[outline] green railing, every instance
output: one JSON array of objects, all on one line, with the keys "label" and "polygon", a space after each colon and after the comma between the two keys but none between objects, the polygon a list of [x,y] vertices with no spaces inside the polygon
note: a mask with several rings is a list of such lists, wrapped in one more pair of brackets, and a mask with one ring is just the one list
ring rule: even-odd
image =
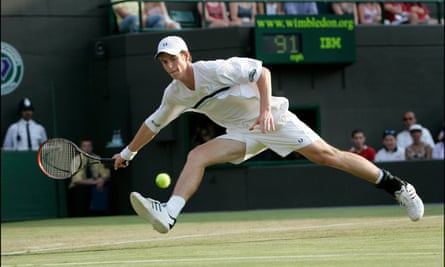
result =
[{"label": "green railing", "polygon": [[[99,5],[99,8],[108,8],[109,16],[109,26],[111,30],[116,26],[115,15],[113,9],[113,5],[124,2],[138,2],[139,8],[139,32],[147,31],[151,31],[156,30],[151,28],[144,28],[142,20],[143,2],[160,2],[160,0],[149,1],[145,0],[122,0]],[[300,0],[294,2],[313,2],[322,3],[328,6],[329,3],[344,2],[364,3],[372,1],[380,3],[382,7],[382,23],[384,18],[384,10],[383,6],[385,2],[395,2],[392,0],[318,0],[314,1],[308,0]],[[411,2],[432,3],[436,5],[436,18],[439,24],[442,24],[443,13],[443,6],[444,0],[404,0],[400,2],[408,3]],[[163,2],[168,3],[202,3],[203,9],[206,2],[214,2],[210,1],[176,0],[164,0]],[[290,2],[287,0],[265,1],[249,0],[244,0],[244,2],[254,2],[267,4],[265,3],[269,2]],[[205,17],[205,13],[203,13],[202,23],[201,27],[206,29]],[[223,0],[220,2],[233,2],[230,0]]]}]

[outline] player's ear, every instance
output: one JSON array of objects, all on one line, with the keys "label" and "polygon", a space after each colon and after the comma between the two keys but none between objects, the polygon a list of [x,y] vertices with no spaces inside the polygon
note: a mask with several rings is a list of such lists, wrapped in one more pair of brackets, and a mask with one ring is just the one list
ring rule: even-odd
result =
[{"label": "player's ear", "polygon": [[190,61],[191,63],[192,59],[191,55],[189,51],[182,51],[183,54],[186,61]]}]

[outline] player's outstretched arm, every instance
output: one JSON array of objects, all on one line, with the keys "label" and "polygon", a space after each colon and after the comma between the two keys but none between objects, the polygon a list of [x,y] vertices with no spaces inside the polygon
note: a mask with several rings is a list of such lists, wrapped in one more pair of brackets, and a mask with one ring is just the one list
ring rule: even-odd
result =
[{"label": "player's outstretched arm", "polygon": [[126,161],[132,160],[133,158],[140,149],[153,139],[156,133],[151,130],[144,122],[142,124],[138,131],[132,140],[127,147],[123,149],[120,153],[114,155],[112,159],[115,159],[114,165],[114,169],[123,168],[127,166]]}]

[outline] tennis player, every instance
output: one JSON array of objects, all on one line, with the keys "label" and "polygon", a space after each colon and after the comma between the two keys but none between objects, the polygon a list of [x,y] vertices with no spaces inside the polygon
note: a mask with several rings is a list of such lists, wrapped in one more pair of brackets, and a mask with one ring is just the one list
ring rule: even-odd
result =
[{"label": "tennis player", "polygon": [[332,167],[344,171],[367,181],[386,191],[398,201],[406,210],[410,219],[416,221],[423,217],[424,206],[422,201],[411,184],[378,167],[361,156],[340,150],[330,145],[287,109],[289,105],[287,98],[271,96],[271,72],[257,59],[234,57],[224,60],[199,61],[192,63],[192,57],[184,40],[177,36],[168,36],[160,41],[155,56],[173,80],[166,88],[160,105],[157,110],[144,121],[128,146],[113,156],[115,169],[126,167],[125,161],[132,160],[140,149],[154,138],[160,130],[185,111],[193,111],[205,114],[216,123],[227,129],[226,133],[196,147],[189,152],[185,165],[178,179],[171,197],[165,204],[135,192],[130,193],[130,201],[137,214],[151,223],[157,232],[166,233],[174,226],[177,217],[187,202],[199,187],[206,167],[229,162],[238,164],[254,156],[267,149],[271,149],[283,157],[294,151],[298,151],[306,158],[318,164]]}]

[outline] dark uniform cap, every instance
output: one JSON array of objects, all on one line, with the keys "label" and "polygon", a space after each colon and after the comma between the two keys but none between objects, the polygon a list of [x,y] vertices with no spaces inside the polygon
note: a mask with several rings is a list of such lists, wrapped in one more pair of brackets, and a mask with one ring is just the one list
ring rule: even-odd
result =
[{"label": "dark uniform cap", "polygon": [[23,99],[19,102],[18,111],[19,112],[26,110],[32,110],[33,112],[34,108],[29,98],[25,98]]}]

